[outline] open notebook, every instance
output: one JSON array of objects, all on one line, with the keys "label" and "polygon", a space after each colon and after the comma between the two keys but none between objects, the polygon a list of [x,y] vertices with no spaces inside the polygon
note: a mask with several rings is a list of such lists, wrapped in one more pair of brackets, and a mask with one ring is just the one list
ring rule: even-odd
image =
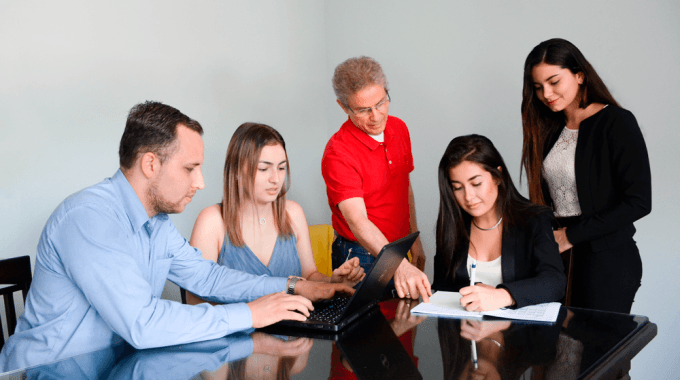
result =
[{"label": "open notebook", "polygon": [[438,291],[431,296],[428,303],[421,303],[411,310],[411,313],[444,316],[459,318],[481,318],[484,316],[491,316],[500,318],[552,323],[556,321],[560,310],[561,304],[556,302],[539,304],[516,309],[500,309],[491,311],[479,312],[468,312],[460,303],[461,295],[457,292]]}]

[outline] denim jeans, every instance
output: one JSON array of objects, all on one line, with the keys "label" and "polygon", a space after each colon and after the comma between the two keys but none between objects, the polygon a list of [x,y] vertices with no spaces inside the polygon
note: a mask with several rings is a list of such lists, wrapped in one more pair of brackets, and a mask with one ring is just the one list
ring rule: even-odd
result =
[{"label": "denim jeans", "polygon": [[360,265],[366,273],[372,267],[375,257],[365,250],[362,246],[355,242],[346,239],[338,235],[332,245],[332,268],[335,270],[348,260],[354,257],[358,257]]},{"label": "denim jeans", "polygon": [[[336,234],[336,238],[332,245],[332,268],[335,270],[348,260],[354,257],[358,257],[360,265],[367,274],[373,264],[376,258],[372,255],[356,242],[350,241]],[[394,280],[391,279],[386,290],[386,293],[391,291],[394,287]]]}]

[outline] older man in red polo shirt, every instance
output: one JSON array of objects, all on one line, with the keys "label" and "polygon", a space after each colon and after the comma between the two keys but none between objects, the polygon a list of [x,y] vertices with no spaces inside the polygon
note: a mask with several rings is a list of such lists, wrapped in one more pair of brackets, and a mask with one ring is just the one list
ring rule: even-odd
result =
[{"label": "older man in red polo shirt", "polygon": [[[409,132],[404,122],[388,114],[390,100],[386,78],[379,64],[374,59],[364,56],[349,59],[336,67],[333,79],[333,85],[338,103],[349,118],[328,142],[322,160],[322,172],[327,188],[327,193],[332,213],[332,223],[337,235],[333,245],[333,268],[338,267],[349,258],[358,257],[362,266],[367,271],[383,246],[417,230],[414,198],[409,179],[410,172],[414,169]],[[429,280],[423,272],[425,257],[419,238],[411,248],[412,264],[405,259],[395,273],[394,282],[399,297],[418,299],[421,295],[426,302],[431,293]]]}]

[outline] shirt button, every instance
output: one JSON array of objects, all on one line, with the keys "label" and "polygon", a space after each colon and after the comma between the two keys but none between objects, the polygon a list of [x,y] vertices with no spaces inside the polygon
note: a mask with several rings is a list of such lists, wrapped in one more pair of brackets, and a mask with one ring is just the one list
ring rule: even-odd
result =
[{"label": "shirt button", "polygon": [[389,164],[392,164],[392,161],[390,159]]}]

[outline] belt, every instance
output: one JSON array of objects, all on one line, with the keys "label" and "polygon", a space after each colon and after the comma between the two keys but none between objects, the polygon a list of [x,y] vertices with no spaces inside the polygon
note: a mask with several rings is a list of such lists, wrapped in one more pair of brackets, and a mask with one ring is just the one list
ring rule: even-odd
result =
[{"label": "belt", "polygon": [[340,235],[336,232],[334,232],[335,237],[334,240],[339,239],[340,239],[348,243],[350,243],[360,246],[362,245],[356,241],[349,239],[346,238]]}]

